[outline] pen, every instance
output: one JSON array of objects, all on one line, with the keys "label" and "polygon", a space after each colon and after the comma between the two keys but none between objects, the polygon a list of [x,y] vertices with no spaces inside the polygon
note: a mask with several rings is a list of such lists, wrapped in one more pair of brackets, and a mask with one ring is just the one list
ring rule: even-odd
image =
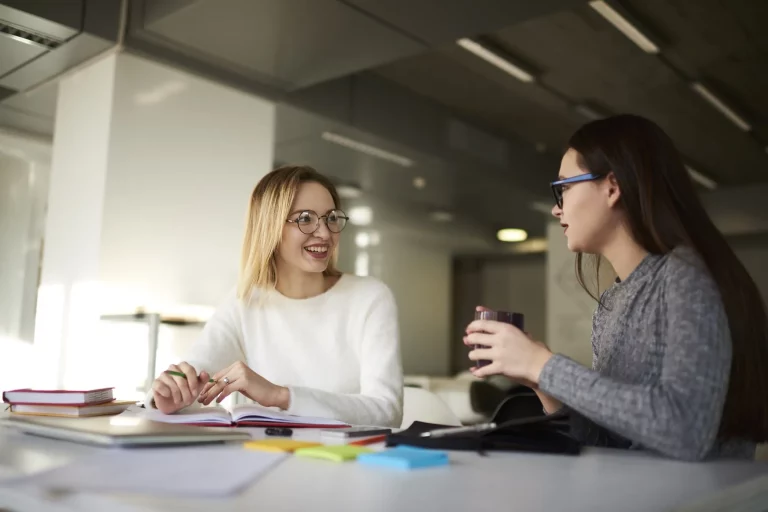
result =
[{"label": "pen", "polygon": [[358,440],[348,443],[348,445],[361,446],[378,443],[378,442],[385,441],[387,437],[387,433],[382,435],[378,435],[363,439]]},{"label": "pen", "polygon": [[[165,373],[176,376],[184,378],[186,378],[186,374],[180,372],[168,370]],[[209,378],[208,382],[211,383],[216,383],[215,379]]]},{"label": "pen", "polygon": [[482,424],[460,427],[453,427],[433,430],[428,432],[421,433],[419,437],[440,437],[453,434],[475,432],[482,432],[496,428],[496,423],[485,423],[487,424]]}]

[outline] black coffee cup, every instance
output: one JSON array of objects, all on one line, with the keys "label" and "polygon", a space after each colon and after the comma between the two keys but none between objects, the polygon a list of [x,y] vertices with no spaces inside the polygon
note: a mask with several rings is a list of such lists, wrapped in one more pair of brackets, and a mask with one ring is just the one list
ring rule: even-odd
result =
[{"label": "black coffee cup", "polygon": [[[474,320],[492,320],[511,324],[521,330],[524,330],[524,315],[521,313],[516,313],[503,311],[484,310],[480,311],[475,311]],[[479,368],[486,365],[490,364],[491,360],[477,360],[475,368]],[[474,349],[478,349],[489,348],[481,345],[473,345]]]}]

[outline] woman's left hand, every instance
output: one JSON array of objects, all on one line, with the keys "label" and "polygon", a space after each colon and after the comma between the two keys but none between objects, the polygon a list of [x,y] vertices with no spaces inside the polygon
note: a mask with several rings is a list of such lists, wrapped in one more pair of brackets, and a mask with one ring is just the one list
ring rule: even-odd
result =
[{"label": "woman's left hand", "polygon": [[480,377],[498,374],[502,374],[514,380],[521,381],[532,387],[538,385],[539,376],[543,367],[552,355],[548,348],[542,343],[533,340],[519,329],[511,324],[488,320],[476,320],[467,327],[467,334],[464,338],[465,345],[482,345],[488,348],[476,348],[469,353],[469,360],[490,360],[491,364],[478,368],[471,368],[473,375]]},{"label": "woman's left hand", "polygon": [[227,368],[218,372],[212,377],[215,382],[207,384],[200,395],[199,402],[208,405],[215,399],[217,403],[221,403],[230,394],[237,391],[257,403],[266,407],[276,406],[286,410],[289,406],[290,396],[288,388],[274,384],[252,370],[243,361],[238,361]]}]

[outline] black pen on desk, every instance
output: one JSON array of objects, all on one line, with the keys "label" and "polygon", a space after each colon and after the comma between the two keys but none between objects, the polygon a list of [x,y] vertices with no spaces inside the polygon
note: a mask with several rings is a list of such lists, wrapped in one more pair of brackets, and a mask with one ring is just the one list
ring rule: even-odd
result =
[{"label": "black pen on desk", "polygon": [[421,433],[419,437],[443,437],[443,436],[461,433],[481,432],[494,429],[497,425],[494,423],[484,423],[486,424],[481,424],[469,426],[455,427],[443,428]]},{"label": "black pen on desk", "polygon": [[[181,372],[166,370],[165,373],[176,376],[181,377],[186,379],[187,378],[186,374],[185,374]],[[209,378],[208,382],[211,383],[216,383],[216,380]]]}]

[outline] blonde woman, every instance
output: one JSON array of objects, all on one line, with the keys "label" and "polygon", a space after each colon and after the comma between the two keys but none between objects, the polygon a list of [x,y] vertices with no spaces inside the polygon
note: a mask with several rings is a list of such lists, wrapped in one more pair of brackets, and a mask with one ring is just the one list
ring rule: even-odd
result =
[{"label": "blonde woman", "polygon": [[399,427],[402,415],[402,375],[396,305],[391,291],[377,279],[344,274],[335,269],[336,250],[347,219],[334,186],[327,178],[308,166],[286,166],[269,173],[256,186],[251,197],[243,247],[238,287],[209,320],[187,361],[168,367],[172,371],[185,373],[186,379],[165,372],[156,379],[147,404],[171,414],[198,401],[206,405],[220,401],[235,391],[264,406],[281,408],[291,414],[328,418],[357,424]]}]

